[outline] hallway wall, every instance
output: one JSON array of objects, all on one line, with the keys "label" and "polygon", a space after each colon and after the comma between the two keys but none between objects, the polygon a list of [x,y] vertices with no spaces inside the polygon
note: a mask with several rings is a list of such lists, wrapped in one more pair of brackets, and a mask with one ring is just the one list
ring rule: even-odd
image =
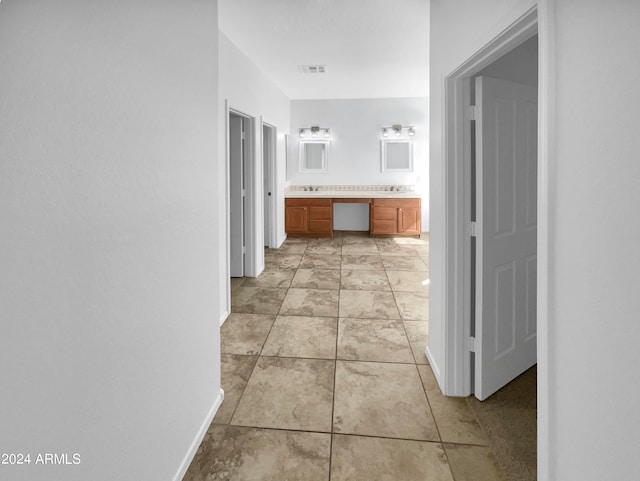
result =
[{"label": "hallway wall", "polygon": [[[32,454],[31,465],[0,466],[0,478],[15,480],[169,480],[178,474],[191,446],[206,429],[220,399],[219,306],[215,293],[219,290],[218,246],[216,172],[218,117],[217,2],[157,0],[151,9],[147,1],[107,2],[80,2],[73,0],[5,0],[0,3],[0,234],[0,365],[3,369],[0,402],[0,452]],[[78,454],[79,465],[36,464],[36,453]]]},{"label": "hallway wall", "polygon": [[[640,226],[637,221],[640,202],[640,166],[638,162],[637,113],[640,108],[640,93],[637,80],[640,76],[640,37],[636,28],[640,21],[640,3],[630,0],[615,0],[607,3],[575,0],[554,0],[555,22],[555,98],[550,117],[556,123],[549,161],[549,340],[549,358],[550,474],[549,479],[597,481],[603,479],[637,479],[640,475],[638,451],[640,444],[640,387],[636,381],[640,357],[640,326],[636,299],[640,288]],[[585,232],[585,220],[596,227]]]},{"label": "hallway wall", "polygon": [[[276,189],[275,193],[276,213],[276,235],[279,246],[285,239],[284,222],[284,191],[286,180],[286,157],[285,136],[290,130],[290,101],[264,73],[221,32],[219,32],[220,72],[220,98],[219,135],[221,140],[218,151],[219,160],[218,167],[218,194],[226,192],[225,110],[224,103],[226,99],[231,108],[256,119],[257,130],[256,145],[256,172],[262,179],[263,160],[260,148],[262,129],[259,125],[261,115],[264,121],[277,128],[276,163]],[[258,215],[254,220],[254,226],[260,238],[255,255],[259,262],[260,272],[264,266],[263,217],[264,207],[262,195],[263,185],[261,181],[257,183],[260,194],[256,200],[255,208]],[[223,289],[221,293],[221,304],[227,307],[226,312],[230,312],[230,293],[227,286],[229,279],[225,268],[220,271],[220,282]],[[225,232],[221,239],[219,263],[226,266],[228,236]],[[218,215],[222,222],[221,227],[226,226],[226,200],[221,198]]]}]

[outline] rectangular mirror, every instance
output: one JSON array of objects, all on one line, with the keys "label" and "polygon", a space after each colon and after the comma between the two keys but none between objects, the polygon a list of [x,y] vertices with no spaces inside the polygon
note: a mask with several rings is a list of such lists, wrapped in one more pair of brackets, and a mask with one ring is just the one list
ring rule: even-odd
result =
[{"label": "rectangular mirror", "polygon": [[300,140],[300,149],[299,153],[300,159],[300,172],[326,172],[328,169],[328,160],[330,141],[328,140]]},{"label": "rectangular mirror", "polygon": [[411,140],[381,140],[381,157],[382,171],[413,171],[413,144]]}]

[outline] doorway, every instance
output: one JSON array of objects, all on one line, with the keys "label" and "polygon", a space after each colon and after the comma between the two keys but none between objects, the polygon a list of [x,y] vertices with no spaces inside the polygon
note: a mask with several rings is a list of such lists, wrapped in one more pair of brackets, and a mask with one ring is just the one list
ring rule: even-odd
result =
[{"label": "doorway", "polygon": [[264,247],[273,248],[277,247],[277,239],[276,198],[277,194],[276,183],[276,149],[277,131],[276,127],[262,121],[262,134],[263,144],[262,148],[263,162],[264,230]]},{"label": "doorway", "polygon": [[228,161],[229,182],[228,186],[229,246],[229,277],[255,276],[256,267],[255,262],[256,229],[254,220],[256,216],[255,205],[254,205],[258,190],[255,185],[256,171],[254,163],[255,127],[255,119],[239,112],[229,109],[228,118]]},{"label": "doorway", "polygon": [[537,233],[537,141],[538,39],[535,35],[498,59],[473,76],[470,83],[473,112],[470,121],[470,220],[473,224],[471,242],[470,303],[470,334],[474,341],[471,356],[472,391],[478,399],[483,400],[536,364],[537,325],[536,321]]},{"label": "doorway", "polygon": [[474,231],[478,226],[472,223],[472,210],[477,188],[472,169],[472,136],[472,120],[474,113],[472,99],[474,78],[494,63],[538,34],[537,7],[532,7],[529,11],[445,78],[445,94],[446,128],[445,133],[446,155],[445,187],[447,191],[447,218],[445,227],[447,272],[445,289],[447,318],[445,325],[446,355],[441,385],[445,394],[451,396],[468,396],[474,392],[475,357],[480,346],[474,322],[476,303],[479,294],[473,290],[472,278],[483,273],[473,271],[477,260],[472,248],[476,242]]}]

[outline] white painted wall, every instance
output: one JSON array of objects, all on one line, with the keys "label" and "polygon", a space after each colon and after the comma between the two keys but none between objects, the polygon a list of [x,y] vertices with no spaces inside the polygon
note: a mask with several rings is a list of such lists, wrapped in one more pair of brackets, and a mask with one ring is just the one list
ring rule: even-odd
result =
[{"label": "white painted wall", "polygon": [[[219,305],[214,293],[220,290],[217,217],[219,200],[216,187],[218,144],[217,2],[157,0],[151,9],[147,1],[101,2],[4,0],[0,5],[0,234],[0,366],[3,374],[0,401],[0,453],[32,453],[31,466],[0,466],[0,478],[15,480],[64,480],[173,479],[190,460],[190,445],[199,443],[199,430],[206,429],[220,399]],[[36,453],[80,453],[81,464],[68,466],[34,465]]]},{"label": "white painted wall", "polygon": [[[290,144],[289,163],[290,184],[295,185],[414,185],[422,195],[422,231],[429,231],[428,179],[429,173],[427,98],[411,98],[311,100],[292,100],[291,105],[291,128],[293,133]],[[417,126],[414,141],[414,173],[400,172],[394,173],[381,171],[380,150],[381,130],[383,125],[398,124]],[[299,138],[297,134],[299,128],[315,125],[331,128],[332,138],[328,172],[324,173],[302,173],[299,168]]]},{"label": "white painted wall", "polygon": [[[219,119],[220,124],[219,134],[221,139],[225,139],[225,122],[224,101],[228,101],[229,107],[251,117],[255,117],[257,126],[262,115],[264,121],[277,128],[277,134],[276,199],[276,221],[278,245],[285,241],[284,220],[284,191],[286,179],[286,159],[285,136],[290,131],[290,101],[263,72],[236,47],[221,31],[219,35],[220,55],[220,101],[221,109]],[[255,208],[257,216],[253,225],[260,237],[256,254],[259,260],[260,271],[264,268],[263,249],[263,185],[261,179],[257,184],[259,194]],[[219,146],[218,184],[217,189],[220,195],[226,192],[226,158],[224,140]],[[227,313],[223,314],[221,322],[230,310],[230,301],[229,278],[225,268],[220,271],[220,282],[223,287],[221,294],[221,304],[227,307]],[[259,143],[262,133],[262,127],[258,125],[255,161],[256,172],[262,180],[263,160]],[[222,266],[226,265],[228,238],[226,234],[221,237],[219,260]],[[218,213],[221,219],[226,219],[226,204],[222,198]]]},{"label": "white painted wall", "polygon": [[[549,249],[549,364],[552,368],[549,379],[550,453],[549,479],[565,480],[640,479],[640,411],[640,387],[637,381],[640,362],[640,325],[636,298],[640,288],[640,226],[637,221],[640,202],[640,173],[637,116],[640,106],[638,79],[640,75],[640,38],[637,27],[640,23],[640,3],[629,0],[617,0],[605,3],[593,1],[555,0],[555,49],[555,142],[552,146],[549,167],[550,202]],[[585,230],[585,221],[594,228]]]}]

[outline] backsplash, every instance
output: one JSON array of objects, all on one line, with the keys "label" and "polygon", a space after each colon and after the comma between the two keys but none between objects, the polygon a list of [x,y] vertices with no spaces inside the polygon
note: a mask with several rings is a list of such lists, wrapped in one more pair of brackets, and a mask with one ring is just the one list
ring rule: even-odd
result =
[{"label": "backsplash", "polygon": [[384,191],[407,192],[412,192],[415,190],[414,185],[293,185],[286,188],[284,192],[315,191],[370,191],[377,192]]}]

